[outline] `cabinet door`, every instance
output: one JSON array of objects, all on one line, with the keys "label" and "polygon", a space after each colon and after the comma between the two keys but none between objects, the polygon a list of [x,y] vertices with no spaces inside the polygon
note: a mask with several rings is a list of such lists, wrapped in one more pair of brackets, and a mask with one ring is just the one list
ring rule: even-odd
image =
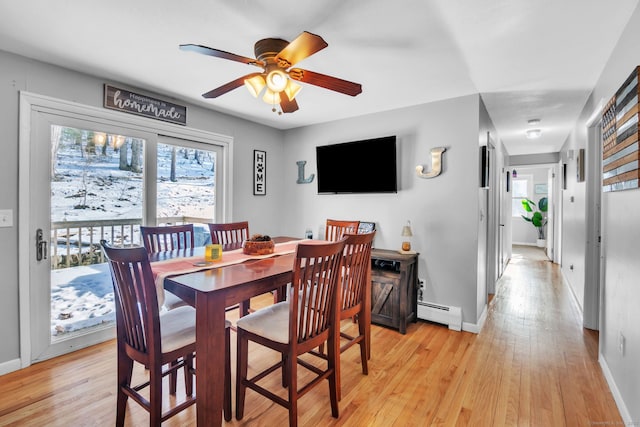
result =
[{"label": "cabinet door", "polygon": [[372,301],[371,303],[372,307],[371,322],[392,327],[397,328],[399,324],[399,274],[378,270],[372,270],[372,287],[371,294]]}]

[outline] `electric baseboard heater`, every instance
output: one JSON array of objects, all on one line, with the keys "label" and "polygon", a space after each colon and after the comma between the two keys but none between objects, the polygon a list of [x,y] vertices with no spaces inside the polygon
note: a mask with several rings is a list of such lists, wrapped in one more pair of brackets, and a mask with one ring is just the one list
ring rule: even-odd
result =
[{"label": "electric baseboard heater", "polygon": [[423,301],[417,301],[417,317],[420,319],[446,325],[452,330],[461,331],[462,327],[462,316],[460,307],[449,306]]}]

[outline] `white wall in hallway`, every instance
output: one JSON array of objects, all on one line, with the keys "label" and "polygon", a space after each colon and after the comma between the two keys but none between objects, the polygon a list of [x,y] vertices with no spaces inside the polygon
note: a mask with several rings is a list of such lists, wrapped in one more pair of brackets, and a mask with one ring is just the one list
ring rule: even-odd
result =
[{"label": "white wall in hallway", "polygon": [[[640,227],[637,222],[640,209],[640,189],[603,193],[602,202],[602,248],[604,279],[601,290],[600,350],[602,363],[625,422],[637,424],[640,419],[640,366],[637,362],[640,358],[640,287],[637,282],[640,275],[640,264],[637,257],[640,252]],[[586,123],[598,105],[609,100],[630,74],[640,63],[640,51],[637,43],[640,38],[640,9],[636,9],[613,52],[570,137],[562,149],[565,160],[568,151],[586,147],[587,135]],[[564,201],[563,236],[563,273],[578,296],[580,289],[584,290],[584,276],[578,277],[580,272],[584,272],[585,242],[585,227],[584,212],[594,207],[586,206],[584,194],[585,183],[576,182],[574,160],[569,165],[569,188]],[[619,345],[620,334],[625,336],[625,350],[621,353]],[[567,269],[570,264],[574,264],[574,273]],[[568,196],[575,196],[575,201],[566,200]]]}]

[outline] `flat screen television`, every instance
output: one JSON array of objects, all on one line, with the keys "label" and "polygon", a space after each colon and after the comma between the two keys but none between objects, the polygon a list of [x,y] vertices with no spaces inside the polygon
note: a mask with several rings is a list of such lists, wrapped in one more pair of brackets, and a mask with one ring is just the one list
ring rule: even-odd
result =
[{"label": "flat screen television", "polygon": [[397,191],[396,136],[387,136],[378,138],[316,147],[317,178],[318,194],[357,193],[393,193]]}]

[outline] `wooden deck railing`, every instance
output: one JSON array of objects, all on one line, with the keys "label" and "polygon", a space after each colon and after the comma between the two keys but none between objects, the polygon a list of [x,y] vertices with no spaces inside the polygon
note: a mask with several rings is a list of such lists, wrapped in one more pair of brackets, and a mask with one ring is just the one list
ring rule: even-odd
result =
[{"label": "wooden deck railing", "polygon": [[[100,241],[104,239],[116,246],[123,247],[141,245],[140,226],[142,222],[142,218],[131,218],[129,219],[95,220],[91,221],[72,221],[52,222],[51,227],[50,254],[52,269],[70,268],[74,266],[95,264],[105,262],[100,246]],[[212,219],[183,216],[181,217],[166,217],[157,219],[157,225],[167,225],[191,223],[198,224],[205,224],[212,221]]]}]

